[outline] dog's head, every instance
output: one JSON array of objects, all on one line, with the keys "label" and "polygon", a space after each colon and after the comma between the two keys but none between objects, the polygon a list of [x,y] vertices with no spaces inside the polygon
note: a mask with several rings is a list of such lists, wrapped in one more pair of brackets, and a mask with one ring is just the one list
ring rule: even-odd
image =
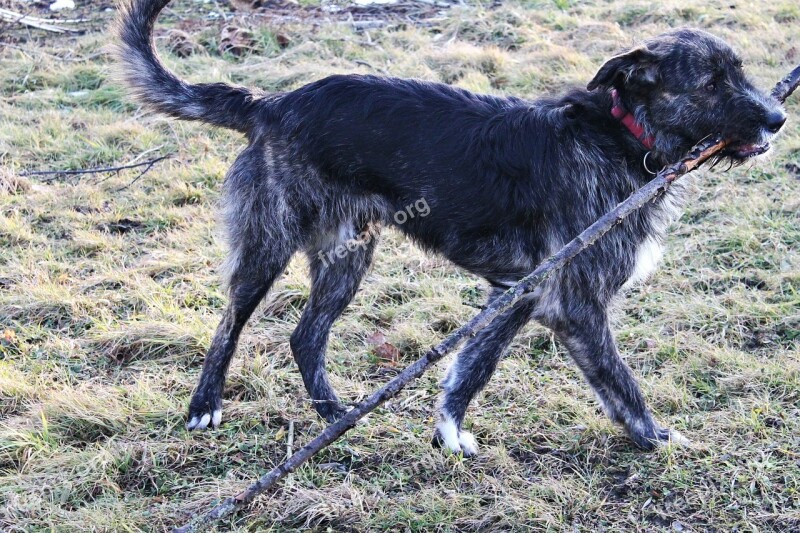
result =
[{"label": "dog's head", "polygon": [[766,152],[769,148],[769,139],[780,130],[787,118],[778,101],[753,86],[743,72],[741,60],[725,42],[704,31],[683,28],[649,40],[641,46],[608,60],[588,85],[588,90],[616,88],[625,104],[648,133],[655,138],[655,149],[665,162],[678,158],[700,140],[711,134],[720,133],[732,142],[725,155],[735,161],[741,161]]}]

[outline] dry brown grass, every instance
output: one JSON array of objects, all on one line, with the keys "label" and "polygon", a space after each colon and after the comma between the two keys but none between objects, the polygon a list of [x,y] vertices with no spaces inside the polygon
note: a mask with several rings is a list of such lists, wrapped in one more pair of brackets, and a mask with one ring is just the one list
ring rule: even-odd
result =
[{"label": "dry brown grass", "polygon": [[[0,54],[0,523],[3,531],[160,531],[236,490],[285,456],[290,423],[296,448],[322,428],[310,408],[287,343],[308,294],[305,263],[294,261],[248,329],[230,374],[222,429],[199,434],[184,431],[184,410],[225,299],[216,272],[224,253],[216,231],[215,206],[223,173],[244,141],[235,134],[155,116],[133,105],[113,81],[102,23],[86,35],[66,38],[7,28]],[[800,170],[800,105],[789,104],[790,120],[770,160],[730,171],[700,174],[698,196],[672,230],[665,264],[653,280],[620,302],[616,319],[619,342],[659,418],[695,440],[696,447],[641,453],[604,418],[570,360],[547,332],[533,324],[520,335],[490,385],[469,410],[470,424],[483,450],[476,460],[448,457],[429,446],[440,370],[433,371],[243,514],[220,526],[223,530],[412,531],[613,531],[646,530],[787,531],[800,529],[800,227],[798,193]],[[191,55],[165,58],[180,74],[196,81],[227,80],[274,89],[290,89],[330,73],[377,71],[456,83],[475,90],[531,97],[588,81],[604,57],[638,39],[681,24],[703,27],[736,44],[759,83],[768,87],[798,59],[796,38],[800,15],[795,1],[760,2],[518,1],[495,7],[488,1],[451,9],[434,27],[400,26],[358,34],[347,24],[264,26],[257,17],[246,20],[256,43],[255,54],[219,56],[220,23],[199,18],[215,6],[186,0],[174,2],[158,29],[166,46],[169,28],[181,27],[191,36]],[[369,353],[366,337],[381,330],[407,362],[473,314],[486,289],[479,280],[423,253],[396,234],[389,234],[357,300],[334,328],[328,357],[335,384],[346,399],[358,400],[397,371]],[[109,178],[44,181],[18,176],[22,171],[122,164],[144,155],[175,154],[130,188],[116,192],[136,175],[130,170]],[[278,33],[290,39],[287,48],[276,46]]]}]

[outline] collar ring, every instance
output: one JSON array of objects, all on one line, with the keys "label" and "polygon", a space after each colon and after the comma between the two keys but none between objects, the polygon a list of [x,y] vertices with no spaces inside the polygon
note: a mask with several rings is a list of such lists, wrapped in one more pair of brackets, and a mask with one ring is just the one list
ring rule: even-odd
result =
[{"label": "collar ring", "polygon": [[650,174],[652,175],[656,175],[657,173],[649,168],[647,163],[648,159],[648,155],[649,157],[651,155],[651,151],[649,151],[645,153],[643,160],[643,166],[646,171]]}]

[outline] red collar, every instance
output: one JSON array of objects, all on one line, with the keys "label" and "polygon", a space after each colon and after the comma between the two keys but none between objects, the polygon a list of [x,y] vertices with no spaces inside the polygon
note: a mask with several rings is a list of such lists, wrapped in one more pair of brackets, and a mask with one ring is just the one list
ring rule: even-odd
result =
[{"label": "red collar", "polygon": [[631,113],[627,111],[622,103],[618,93],[616,89],[612,89],[611,93],[612,99],[612,105],[611,112],[612,116],[621,122],[647,149],[652,149],[655,143],[655,138],[650,135],[646,135],[644,128],[641,124],[637,122],[635,118]]}]

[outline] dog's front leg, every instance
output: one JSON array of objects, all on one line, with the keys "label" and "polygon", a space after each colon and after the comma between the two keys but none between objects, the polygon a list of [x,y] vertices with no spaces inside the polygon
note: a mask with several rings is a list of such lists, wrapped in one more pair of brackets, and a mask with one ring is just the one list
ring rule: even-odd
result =
[{"label": "dog's front leg", "polygon": [[606,309],[600,304],[571,302],[568,308],[568,318],[560,324],[556,331],[596,394],[606,414],[614,421],[624,426],[631,439],[641,448],[649,450],[658,445],[671,442],[688,445],[688,440],[675,431],[663,428],[657,424],[648,409],[640,389],[630,369],[619,355],[614,338],[608,323]]},{"label": "dog's front leg", "polygon": [[[488,326],[468,341],[451,366],[442,385],[444,392],[434,439],[434,445],[441,446],[455,453],[461,452],[466,456],[477,454],[477,445],[472,435],[461,428],[467,407],[476,394],[486,385],[494,372],[499,361],[516,334],[530,319],[536,303],[535,298],[528,298],[519,302],[513,307],[498,317]],[[490,302],[503,291],[495,290],[489,300]]]}]

